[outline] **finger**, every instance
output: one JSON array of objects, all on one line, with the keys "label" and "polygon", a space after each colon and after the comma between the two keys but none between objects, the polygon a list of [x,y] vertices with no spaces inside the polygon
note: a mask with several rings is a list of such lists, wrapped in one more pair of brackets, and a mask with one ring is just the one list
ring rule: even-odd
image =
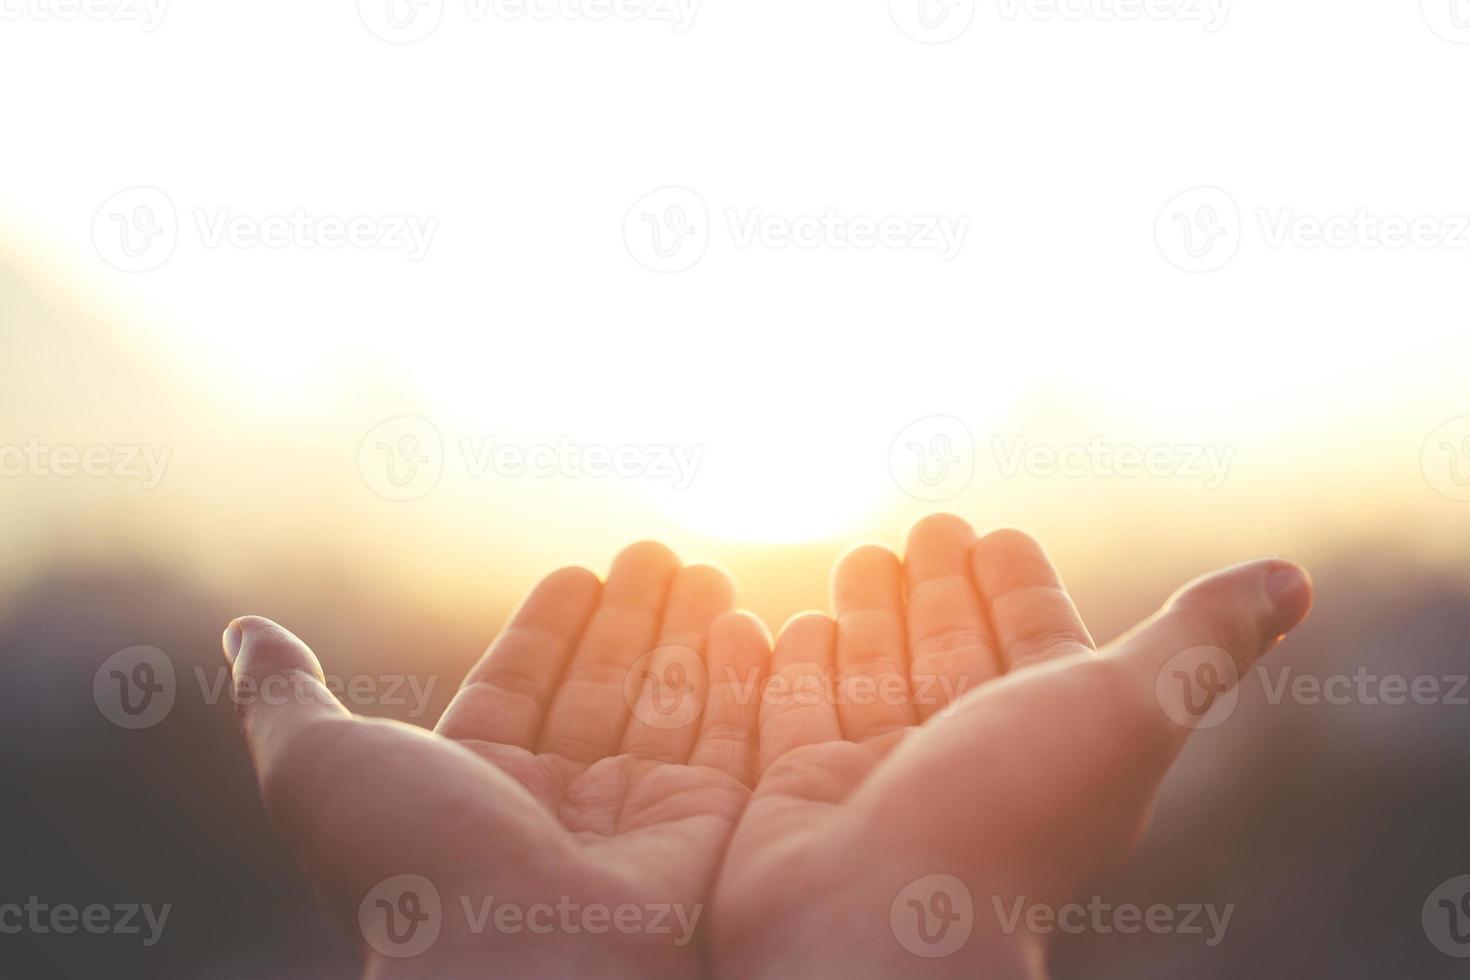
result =
[{"label": "finger", "polygon": [[856,548],[840,559],[833,577],[833,600],[837,624],[836,654],[838,677],[838,714],[844,736],[851,741],[862,742],[917,723],[917,716],[910,701],[903,602],[903,570],[897,557],[885,548],[869,545]]},{"label": "finger", "polygon": [[1217,701],[1232,692],[1245,672],[1285,635],[1306,619],[1312,603],[1313,587],[1306,571],[1289,562],[1272,559],[1243,564],[1199,579],[1179,591],[1159,613],[1106,652],[1128,672],[1140,696],[1134,700],[1172,740],[1177,751],[1193,730],[1201,726]]},{"label": "finger", "polygon": [[1001,530],[989,534],[976,543],[971,553],[973,572],[999,643],[1005,670],[1010,671],[1097,649],[1045,551],[1033,538],[1017,530]]},{"label": "finger", "polygon": [[705,656],[709,629],[717,618],[734,607],[734,587],[726,573],[706,564],[682,568],[674,575],[656,646],[650,655],[635,662],[632,674],[624,680],[632,712],[622,736],[621,752],[656,761],[687,763],[699,730],[708,684]]},{"label": "finger", "polygon": [[904,561],[910,675],[915,710],[921,720],[932,716],[962,694],[1001,673],[980,597],[971,575],[970,552],[976,537],[969,524],[951,515],[937,514],[918,522],[909,534]]},{"label": "finger", "polygon": [[707,644],[708,690],[699,734],[689,761],[691,765],[718,769],[750,786],[754,786],[757,774],[761,693],[771,652],[771,638],[764,624],[747,612],[734,612],[721,617],[711,628]]},{"label": "finger", "polygon": [[782,629],[772,653],[770,674],[764,689],[759,710],[759,748],[762,772],[786,753],[806,745],[842,740],[843,734],[831,688],[836,629],[836,624],[825,614],[812,612],[798,615]]},{"label": "finger", "polygon": [[466,679],[437,726],[438,733],[453,739],[472,739],[533,749],[557,683],[597,603],[602,585],[595,575],[586,569],[571,567],[551,573],[538,584]]},{"label": "finger", "polygon": [[233,693],[245,737],[263,787],[277,783],[272,777],[294,741],[302,738],[321,722],[350,721],[352,716],[328,690],[318,659],[303,642],[279,625],[260,617],[248,616],[233,620],[222,638],[226,656],[231,661]]},{"label": "finger", "polygon": [[629,547],[617,556],[602,591],[600,601],[580,639],[549,710],[538,743],[540,751],[587,763],[616,754],[630,710],[624,686],[628,673],[638,659],[651,652],[657,638],[664,601],[680,561],[666,548],[653,542],[643,542]]}]

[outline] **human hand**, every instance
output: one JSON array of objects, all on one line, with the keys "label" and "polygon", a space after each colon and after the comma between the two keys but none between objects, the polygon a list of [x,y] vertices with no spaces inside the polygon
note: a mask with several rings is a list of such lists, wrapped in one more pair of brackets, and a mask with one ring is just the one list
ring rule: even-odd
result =
[{"label": "human hand", "polygon": [[[790,622],[776,641],[760,720],[761,781],[730,845],[711,911],[716,972],[732,976],[898,976],[922,969],[927,976],[1035,977],[1044,974],[1044,937],[1003,927],[991,908],[1059,907],[1092,879],[1125,859],[1142,833],[1158,786],[1191,732],[1190,719],[1205,714],[1187,678],[1218,678],[1211,700],[1308,615],[1312,588],[1304,572],[1286,561],[1260,561],[1221,571],[1184,587],[1152,618],[1099,653],[1041,547],[1020,532],[1002,531],[980,539],[959,519],[941,515],[921,522],[911,533],[904,562],[880,547],[862,547],[843,557],[833,577],[835,619],[810,613]],[[830,671],[839,681],[834,691],[823,684]],[[961,922],[966,901],[974,919]]]},{"label": "human hand", "polygon": [[[706,566],[686,566],[660,545],[640,543],[619,554],[605,584],[585,569],[565,568],[543,579],[470,674],[433,734],[399,723],[353,717],[328,692],[315,654],[287,630],[256,616],[236,620],[224,636],[243,724],[268,810],[323,900],[364,939],[369,976],[446,978],[509,975],[685,976],[698,970],[701,943],[691,942],[722,854],[754,781],[757,702],[707,688],[705,677],[763,670],[770,639],[758,620],[733,610],[733,589],[725,574]],[[651,650],[653,667],[688,666],[680,716],[668,723],[649,707],[664,691],[624,685]]]}]

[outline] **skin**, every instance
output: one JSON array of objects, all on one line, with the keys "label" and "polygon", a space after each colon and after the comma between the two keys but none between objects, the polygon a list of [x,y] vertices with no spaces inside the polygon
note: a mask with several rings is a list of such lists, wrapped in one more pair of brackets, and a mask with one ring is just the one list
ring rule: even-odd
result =
[{"label": "skin", "polygon": [[[1227,684],[1307,615],[1312,591],[1304,572],[1280,560],[1243,565],[1191,583],[1146,623],[1098,653],[1041,547],[1017,531],[977,537],[961,519],[939,515],[914,528],[904,558],[868,545],[847,554],[833,575],[834,618],[811,613],[792,620],[774,647],[755,618],[734,611],[729,579],[708,566],[684,566],[661,545],[637,544],[617,557],[605,583],[583,569],[562,569],[541,582],[468,678],[435,732],[350,716],[327,692],[316,656],[287,630],[254,616],[235,621],[225,637],[238,693],[288,679],[295,698],[240,697],[242,720],[269,811],[326,903],[364,937],[368,976],[453,978],[487,975],[768,976],[1041,975],[1045,938],[998,927],[991,898],[1058,905],[1127,856],[1144,827],[1156,789],[1191,731],[1167,684],[1181,650],[1216,648]],[[571,902],[578,908],[671,905],[699,914],[698,934],[604,931],[472,928],[458,900],[467,895],[474,909],[489,895],[520,908]],[[440,936],[412,959],[384,954],[382,882],[407,873],[429,880],[442,903]],[[965,943],[940,959],[905,925],[922,907],[942,912],[922,880],[940,873],[959,883],[974,909]]]},{"label": "skin", "polygon": [[[528,927],[504,931],[478,917],[485,898],[520,907],[574,903],[578,909],[681,905],[686,921],[703,912],[721,856],[754,784],[757,700],[709,690],[705,678],[764,664],[770,637],[756,619],[732,610],[734,592],[726,575],[708,566],[686,566],[659,544],[638,544],[618,555],[605,583],[584,569],[563,569],[543,579],[468,677],[433,734],[399,723],[353,717],[326,690],[319,661],[299,639],[268,620],[245,616],[225,632],[237,689],[267,691],[288,679],[294,697],[242,697],[242,720],[268,810],[324,901],[356,932],[368,929],[358,911],[368,901],[368,924],[384,922],[373,891],[383,880],[410,873],[430,881],[441,902],[441,932],[431,948],[406,959],[382,934],[364,936],[368,977],[454,978],[496,975],[672,977],[696,974],[702,952],[671,912],[664,919],[672,934],[622,934],[604,918],[537,936]],[[652,693],[624,681],[644,675],[640,659],[656,647],[684,662],[693,721],[677,728],[648,707]],[[480,933],[460,904],[467,895]]]},{"label": "skin", "polygon": [[[1041,546],[1020,532],[1000,531],[978,540],[965,521],[939,514],[913,528],[904,558],[870,545],[846,554],[832,577],[835,618],[809,613],[790,622],[777,641],[761,722],[762,779],[727,854],[712,911],[715,963],[728,976],[1043,976],[1045,937],[1001,925],[1016,903],[1056,908],[1127,857],[1143,831],[1159,784],[1193,728],[1172,674],[1197,669],[1191,648],[1212,647],[1217,679],[1242,672],[1308,614],[1312,589],[1304,572],[1287,562],[1262,560],[1194,581],[1126,636],[1098,652]],[[919,909],[951,914],[965,900],[973,910],[967,942],[942,957],[913,928]],[[830,674],[849,683],[830,698],[771,698],[785,678]],[[864,697],[863,677],[886,678],[895,697]],[[937,905],[930,874],[956,878]]]}]

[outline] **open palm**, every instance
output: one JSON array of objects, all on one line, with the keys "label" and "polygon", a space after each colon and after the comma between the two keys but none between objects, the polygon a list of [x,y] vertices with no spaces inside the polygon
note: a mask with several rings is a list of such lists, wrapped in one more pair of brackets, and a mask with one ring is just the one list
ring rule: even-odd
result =
[{"label": "open palm", "polygon": [[733,589],[724,574],[707,566],[684,566],[662,546],[642,543],[621,553],[604,583],[582,569],[564,569],[543,579],[468,678],[433,734],[403,724],[352,717],[326,690],[316,658],[297,638],[271,622],[249,616],[232,624],[225,646],[236,649],[234,675],[244,722],[268,809],[322,896],[364,938],[370,976],[450,977],[533,969],[537,975],[686,976],[698,967],[698,943],[691,942],[727,842],[754,783],[757,704],[707,680],[763,669],[770,643],[759,621],[732,611]]},{"label": "open palm", "polygon": [[788,624],[776,643],[761,714],[762,779],[731,844],[713,906],[715,962],[722,974],[739,977],[932,975],[1026,977],[1042,974],[1045,936],[1027,927],[1031,908],[1055,912],[1095,876],[1124,859],[1143,830],[1159,783],[1207,705],[1308,612],[1311,593],[1305,574],[1285,561],[1261,561],[1215,574],[1182,589],[1160,613],[1099,654],[1041,547],[1021,533],[1004,530],[978,540],[964,521],[942,515],[920,523],[911,534],[905,560],[870,545],[847,554],[833,576],[835,619],[808,613]]}]

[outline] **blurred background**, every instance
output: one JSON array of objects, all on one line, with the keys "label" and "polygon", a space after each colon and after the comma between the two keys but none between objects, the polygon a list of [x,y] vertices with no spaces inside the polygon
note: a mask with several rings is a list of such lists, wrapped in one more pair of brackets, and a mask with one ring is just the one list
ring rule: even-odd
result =
[{"label": "blurred background", "polygon": [[[23,977],[353,977],[353,943],[324,918],[264,818],[222,681],[219,634],[234,615],[266,614],[306,638],[361,711],[431,727],[464,674],[538,576],[574,561],[602,571],[621,545],[649,536],[732,570],[746,603],[774,630],[800,609],[825,607],[827,569],[855,541],[899,545],[913,520],[942,508],[985,528],[1020,525],[1047,542],[1098,639],[1115,637],[1195,574],[1263,554],[1289,555],[1315,572],[1317,612],[1270,665],[1314,678],[1368,677],[1336,700],[1277,696],[1253,673],[1228,721],[1198,735],[1168,785],[1141,856],[1098,892],[1112,901],[1233,904],[1225,943],[1184,935],[1064,936],[1053,963],[1058,977],[1446,977],[1464,974],[1420,916],[1430,892],[1470,869],[1470,691],[1457,690],[1470,666],[1470,322],[1470,218],[1462,96],[1470,79],[1470,11],[1457,0],[1285,4],[870,0],[857,4],[403,0],[235,6],[116,0],[81,6],[17,0],[0,5],[0,353],[0,902],[171,904],[162,936],[0,934],[0,975]],[[1364,692],[1391,678],[1440,680],[1438,697],[1398,705]],[[118,700],[113,671],[167,688],[138,715]]]}]

